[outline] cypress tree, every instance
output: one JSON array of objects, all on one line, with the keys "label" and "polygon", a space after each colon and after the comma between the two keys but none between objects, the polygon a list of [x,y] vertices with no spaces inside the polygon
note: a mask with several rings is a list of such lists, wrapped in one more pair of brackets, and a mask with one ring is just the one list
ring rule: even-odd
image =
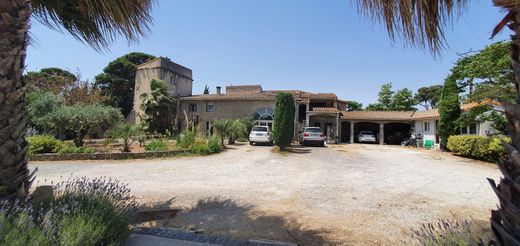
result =
[{"label": "cypress tree", "polygon": [[276,97],[275,116],[273,130],[273,135],[275,144],[279,147],[281,151],[285,151],[290,144],[293,138],[294,132],[294,123],[295,105],[293,95],[285,92],[277,93]]},{"label": "cypress tree", "polygon": [[445,149],[449,136],[458,134],[458,127],[457,120],[460,116],[461,112],[457,86],[456,81],[451,75],[445,81],[442,92],[438,107],[440,118],[438,126],[438,132],[440,137],[441,143],[441,149]]}]

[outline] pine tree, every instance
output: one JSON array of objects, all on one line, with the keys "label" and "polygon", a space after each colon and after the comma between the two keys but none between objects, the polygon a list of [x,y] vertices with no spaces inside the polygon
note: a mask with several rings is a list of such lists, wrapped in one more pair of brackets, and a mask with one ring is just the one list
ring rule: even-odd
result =
[{"label": "pine tree", "polygon": [[441,143],[441,148],[444,149],[447,143],[448,137],[452,135],[456,135],[458,129],[457,120],[460,116],[461,112],[457,84],[455,80],[451,75],[445,81],[442,92],[438,107],[439,111],[440,117],[438,128],[438,132],[440,137]]},{"label": "pine tree", "polygon": [[289,93],[281,92],[276,95],[275,117],[274,122],[273,132],[274,140],[275,144],[279,147],[281,151],[285,151],[290,144],[293,138],[294,132],[294,123],[295,105],[293,95]]}]

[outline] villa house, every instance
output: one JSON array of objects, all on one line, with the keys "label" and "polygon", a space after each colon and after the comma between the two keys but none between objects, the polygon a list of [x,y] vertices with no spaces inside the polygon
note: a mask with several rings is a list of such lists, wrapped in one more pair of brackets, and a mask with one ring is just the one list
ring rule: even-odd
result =
[{"label": "villa house", "polygon": [[[141,103],[140,94],[150,91],[150,80],[159,79],[166,82],[169,93],[178,100],[172,107],[176,113],[176,128],[181,131],[188,128],[196,129],[200,134],[207,135],[213,134],[213,121],[221,119],[234,119],[249,117],[255,120],[257,124],[271,126],[274,121],[275,99],[277,92],[287,92],[292,94],[295,101],[294,131],[295,141],[303,128],[308,126],[319,127],[326,133],[329,142],[344,143],[358,143],[357,137],[360,131],[371,131],[376,134],[378,144],[399,144],[405,138],[409,137],[413,134],[421,134],[424,140],[431,140],[438,144],[437,125],[440,113],[436,109],[423,111],[347,111],[347,102],[338,98],[335,93],[317,93],[300,90],[266,90],[260,85],[252,85],[226,86],[224,92],[219,85],[214,94],[192,95],[192,71],[165,58],[160,57],[137,66],[134,102],[134,110],[129,118],[130,122],[139,123],[140,107]],[[474,124],[462,128],[461,134],[487,135],[491,132],[490,122],[481,122],[477,120]],[[461,109],[468,110],[476,105],[464,104]]]}]

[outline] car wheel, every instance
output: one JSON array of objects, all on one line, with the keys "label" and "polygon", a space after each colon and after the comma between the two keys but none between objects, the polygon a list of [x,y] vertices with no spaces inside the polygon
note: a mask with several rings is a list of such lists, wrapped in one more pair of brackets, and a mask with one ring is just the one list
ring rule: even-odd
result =
[{"label": "car wheel", "polygon": [[321,147],[325,147],[326,146],[326,142],[324,140],[321,144]]},{"label": "car wheel", "polygon": [[302,141],[302,146],[306,146],[308,144],[304,141]]},{"label": "car wheel", "polygon": [[249,143],[252,147],[254,144],[254,142],[250,141]]}]

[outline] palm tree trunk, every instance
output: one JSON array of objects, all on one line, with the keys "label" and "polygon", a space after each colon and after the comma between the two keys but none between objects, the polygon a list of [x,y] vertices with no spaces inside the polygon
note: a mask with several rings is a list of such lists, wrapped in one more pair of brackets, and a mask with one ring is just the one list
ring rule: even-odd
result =
[{"label": "palm tree trunk", "polygon": [[28,161],[27,151],[28,149],[28,144],[25,139],[27,124],[25,90],[25,82],[22,77],[23,75],[24,63],[28,38],[28,21],[30,14],[29,2],[26,0],[10,0],[8,1],[0,1],[0,113],[0,200],[26,194],[32,181],[27,165]]},{"label": "palm tree trunk", "polygon": [[510,27],[513,31],[515,35],[512,36],[512,67],[515,75],[514,80],[517,96],[515,104],[504,102],[505,113],[509,123],[509,134],[511,138],[511,144],[503,143],[508,156],[506,159],[500,159],[497,164],[503,176],[500,180],[498,186],[493,179],[488,179],[499,200],[500,205],[497,210],[492,210],[491,225],[494,233],[500,245],[520,245],[520,151],[520,90],[520,35],[520,14],[514,13],[513,17],[510,21]]}]

